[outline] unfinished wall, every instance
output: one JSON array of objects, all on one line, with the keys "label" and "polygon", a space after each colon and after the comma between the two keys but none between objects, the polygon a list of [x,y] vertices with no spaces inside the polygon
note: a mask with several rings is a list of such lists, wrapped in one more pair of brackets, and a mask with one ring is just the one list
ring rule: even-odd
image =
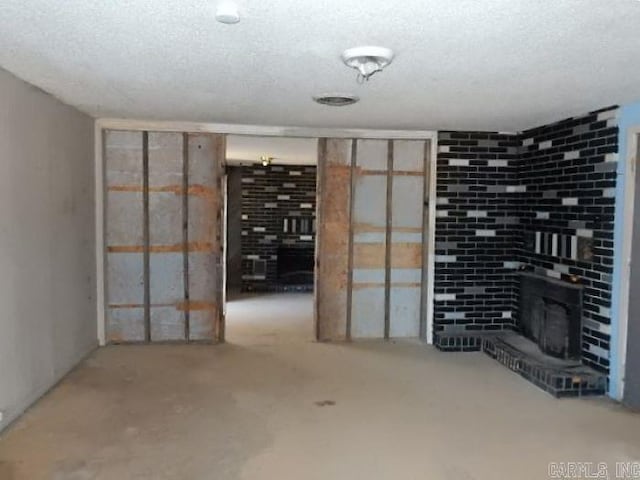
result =
[{"label": "unfinished wall", "polygon": [[222,315],[222,233],[222,162],[225,150],[224,135],[191,133],[106,130],[104,134],[106,175],[107,305],[106,333],[109,342],[219,341],[224,339]]},{"label": "unfinished wall", "polygon": [[0,409],[4,414],[0,430],[44,393],[97,344],[95,292],[94,151],[92,119],[0,69],[0,306]]},{"label": "unfinished wall", "polygon": [[426,337],[426,288],[426,251],[423,239],[427,226],[428,175],[430,158],[429,141],[420,140],[344,139],[321,139],[319,147],[320,155],[318,185],[321,198],[318,223],[318,257],[316,291],[317,333],[320,340],[409,337]]},{"label": "unfinished wall", "polygon": [[319,139],[318,185],[317,196],[323,200],[319,203],[316,254],[317,261],[315,276],[315,315],[316,339],[321,340],[344,340],[350,333],[350,328],[347,324],[347,300],[350,287],[349,272],[352,267],[350,247],[350,206],[352,197],[351,176],[353,151],[352,140],[342,139]]}]

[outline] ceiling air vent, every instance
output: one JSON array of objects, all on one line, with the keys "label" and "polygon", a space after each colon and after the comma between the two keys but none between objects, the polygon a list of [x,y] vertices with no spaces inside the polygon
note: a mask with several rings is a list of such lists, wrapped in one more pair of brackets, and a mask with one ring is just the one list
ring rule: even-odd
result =
[{"label": "ceiling air vent", "polygon": [[357,96],[346,94],[321,94],[313,97],[314,101],[320,104],[337,107],[351,105],[359,101],[359,99]]}]

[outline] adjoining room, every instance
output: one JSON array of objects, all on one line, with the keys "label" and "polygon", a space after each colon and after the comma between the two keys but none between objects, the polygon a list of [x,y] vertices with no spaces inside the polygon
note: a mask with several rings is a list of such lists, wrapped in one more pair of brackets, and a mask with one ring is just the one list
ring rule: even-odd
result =
[{"label": "adjoining room", "polygon": [[228,135],[226,139],[226,303],[225,307],[226,341],[234,343],[246,336],[268,338],[277,341],[289,336],[310,340],[314,338],[313,306],[316,224],[316,183],[318,148],[317,139]]}]

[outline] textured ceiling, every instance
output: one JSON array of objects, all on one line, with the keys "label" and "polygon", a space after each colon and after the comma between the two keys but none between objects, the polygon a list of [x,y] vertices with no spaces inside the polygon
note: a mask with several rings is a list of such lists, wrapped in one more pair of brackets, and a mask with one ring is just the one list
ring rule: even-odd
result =
[{"label": "textured ceiling", "polygon": [[[203,0],[85,0],[77,2],[54,0],[1,0],[0,5],[0,66],[96,117],[105,117],[294,126],[413,129],[462,129],[519,130],[606,105],[640,99],[640,2],[636,0],[317,0],[244,0],[239,2],[242,19],[238,25],[222,25],[213,20],[214,2]],[[344,49],[365,43],[391,47],[398,55],[392,65],[365,85],[356,85],[355,72],[346,68],[338,58]],[[312,104],[311,95],[329,91],[348,92],[361,96],[361,102],[351,107],[333,108]]]},{"label": "textured ceiling", "polygon": [[317,163],[317,139],[301,138],[270,137],[227,135],[226,140],[227,147],[226,154],[227,163],[259,163],[262,155],[274,157],[273,163],[290,165],[297,164],[313,165]]}]

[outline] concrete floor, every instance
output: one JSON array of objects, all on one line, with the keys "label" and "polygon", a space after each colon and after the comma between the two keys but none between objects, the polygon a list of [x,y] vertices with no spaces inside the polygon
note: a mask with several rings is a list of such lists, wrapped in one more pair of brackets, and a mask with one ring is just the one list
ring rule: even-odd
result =
[{"label": "concrete floor", "polygon": [[312,308],[311,295],[295,294],[260,297],[231,302],[228,308],[228,344],[220,346],[119,346],[100,349],[0,437],[0,480],[173,479],[319,479],[539,480],[547,478],[548,461],[610,462],[640,460],[640,417],[607,400],[555,400],[482,354],[445,354],[413,342],[321,344],[311,342]]}]

